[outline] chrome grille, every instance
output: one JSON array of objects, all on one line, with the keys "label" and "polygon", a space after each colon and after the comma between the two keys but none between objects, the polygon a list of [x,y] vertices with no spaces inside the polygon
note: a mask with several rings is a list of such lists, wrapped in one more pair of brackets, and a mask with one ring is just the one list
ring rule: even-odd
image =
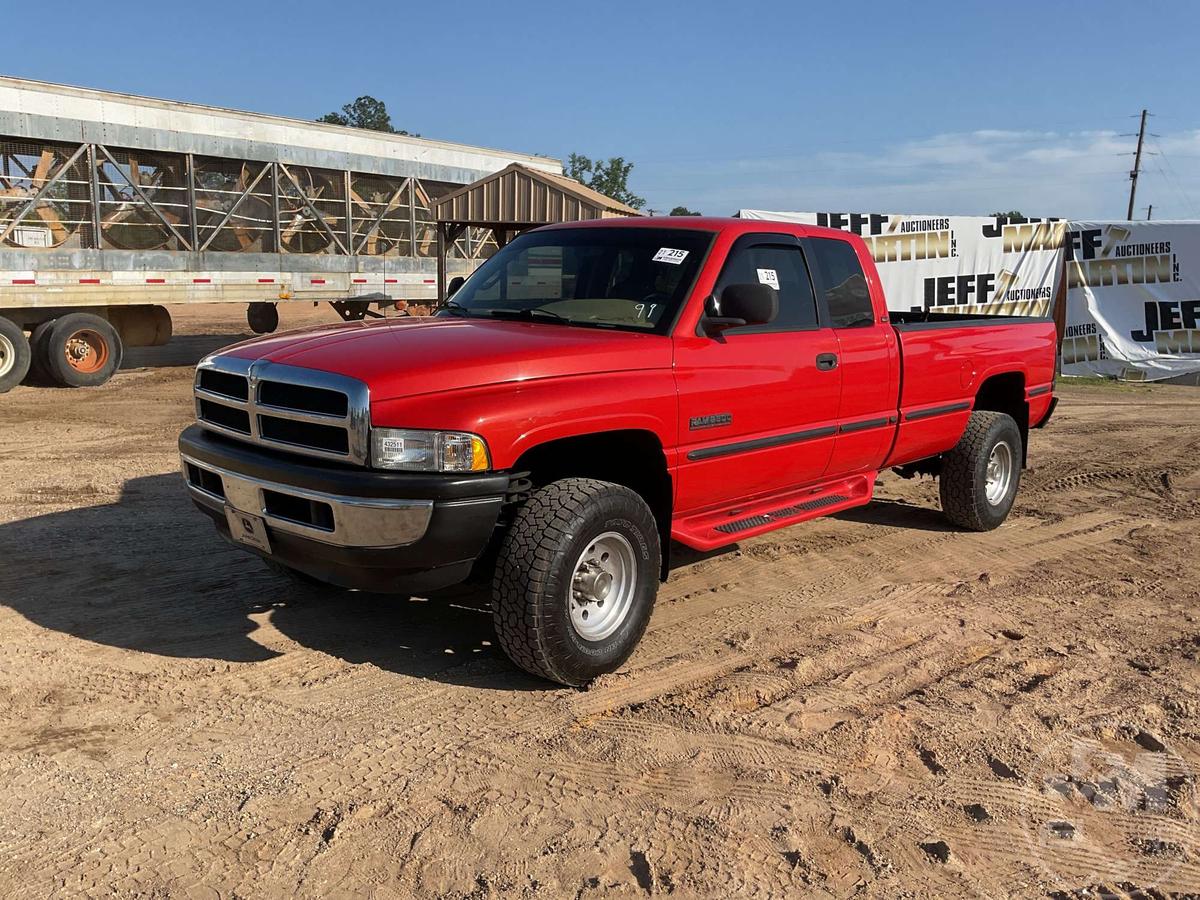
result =
[{"label": "chrome grille", "polygon": [[238,439],[299,454],[366,465],[368,461],[369,393],[365,383],[348,377],[274,362],[216,355],[203,360],[197,368],[194,389],[197,419],[203,427]]}]

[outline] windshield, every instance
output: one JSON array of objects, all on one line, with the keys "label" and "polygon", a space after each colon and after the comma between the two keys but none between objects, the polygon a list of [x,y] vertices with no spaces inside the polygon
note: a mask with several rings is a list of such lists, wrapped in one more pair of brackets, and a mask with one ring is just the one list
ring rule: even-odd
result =
[{"label": "windshield", "polygon": [[520,236],[484,263],[452,297],[438,315],[466,315],[663,333],[668,329],[691,288],[714,233],[689,229],[618,227],[589,227],[529,232]]}]

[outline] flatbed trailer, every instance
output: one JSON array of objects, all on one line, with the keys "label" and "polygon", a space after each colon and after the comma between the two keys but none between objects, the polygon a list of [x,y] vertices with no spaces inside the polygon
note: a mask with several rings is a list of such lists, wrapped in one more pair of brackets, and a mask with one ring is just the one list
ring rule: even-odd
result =
[{"label": "flatbed trailer", "polygon": [[[260,333],[275,329],[278,302],[329,302],[344,319],[364,318],[376,307],[435,300],[438,246],[433,204],[438,197],[515,162],[558,174],[562,163],[550,158],[124,94],[0,77],[0,393],[26,378],[73,386],[102,383],[119,364],[123,347],[166,343],[172,331],[166,303],[245,303],[250,327]],[[468,229],[448,252],[448,273],[465,275],[496,249],[494,240],[482,229]]]}]

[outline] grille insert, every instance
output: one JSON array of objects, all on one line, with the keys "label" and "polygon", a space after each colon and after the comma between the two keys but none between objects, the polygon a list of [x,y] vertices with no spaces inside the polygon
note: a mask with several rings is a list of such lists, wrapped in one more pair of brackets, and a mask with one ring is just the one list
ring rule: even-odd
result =
[{"label": "grille insert", "polygon": [[348,435],[345,427],[333,426],[265,415],[259,415],[259,432],[261,439],[268,441],[318,449],[332,454],[347,455],[349,450]]},{"label": "grille insert", "polygon": [[348,399],[345,393],[333,390],[281,382],[265,381],[259,384],[258,404],[289,410],[341,417],[346,417],[348,410]]},{"label": "grille insert", "polygon": [[251,432],[250,425],[250,416],[246,410],[228,406],[207,399],[201,398],[198,404],[198,410],[200,419],[230,430],[249,436]]},{"label": "grille insert", "polygon": [[249,392],[247,379],[243,376],[212,369],[200,369],[197,381],[198,387],[209,392],[244,402],[248,400]]},{"label": "grille insert", "polygon": [[368,387],[358,380],[339,375],[271,362],[218,356],[205,361],[198,369],[195,384],[197,418],[201,424],[230,436],[293,453],[367,465],[369,453]]},{"label": "grille insert", "polygon": [[188,462],[186,466],[188,483],[195,487],[224,500],[225,496],[224,486],[220,476],[213,472],[202,468],[192,463]]},{"label": "grille insert", "polygon": [[264,488],[262,494],[266,513],[270,516],[330,532],[334,531],[335,525],[332,507],[328,503],[279,492]]}]

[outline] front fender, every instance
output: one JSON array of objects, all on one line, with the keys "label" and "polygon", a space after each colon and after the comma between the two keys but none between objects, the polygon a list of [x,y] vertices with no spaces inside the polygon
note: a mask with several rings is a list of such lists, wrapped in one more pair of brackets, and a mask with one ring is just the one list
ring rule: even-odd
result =
[{"label": "front fender", "polygon": [[607,431],[632,429],[653,433],[660,441],[670,461],[678,441],[678,405],[673,376],[668,368],[590,374],[510,382],[372,403],[372,424],[378,427],[416,428],[465,431],[481,435],[488,443],[493,469],[510,468],[524,452],[547,441]]}]

